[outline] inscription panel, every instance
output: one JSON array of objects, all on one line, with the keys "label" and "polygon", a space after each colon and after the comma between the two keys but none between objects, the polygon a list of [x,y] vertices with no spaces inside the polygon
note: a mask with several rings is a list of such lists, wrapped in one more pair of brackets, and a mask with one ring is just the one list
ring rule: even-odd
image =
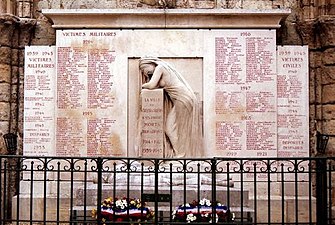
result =
[{"label": "inscription panel", "polygon": [[309,157],[309,125],[309,114],[308,95],[309,91],[308,74],[308,46],[278,46],[277,58],[278,72],[278,153],[278,157]]},{"label": "inscription panel", "polygon": [[55,84],[55,46],[25,46],[25,73],[24,77],[25,81],[24,88],[24,138],[23,153],[24,155],[43,156],[52,155],[54,150],[54,125],[55,121],[54,114],[55,96],[54,98]]},{"label": "inscription panel", "polygon": [[276,113],[277,109],[276,100],[276,64],[275,31],[223,31],[214,35],[215,65],[215,101],[214,105],[215,109],[216,126],[215,138],[217,155],[226,156],[248,157],[252,156],[262,157],[269,156],[276,156],[277,144],[277,137],[276,133],[277,127]]},{"label": "inscription panel", "polygon": [[164,119],[164,107],[163,109],[164,102],[163,89],[149,90],[142,89],[141,94],[142,105],[141,110],[141,142],[140,147],[141,145],[140,155],[144,157],[163,157],[164,155]]},{"label": "inscription panel", "polygon": [[[282,65],[277,64],[275,30],[93,30],[57,30],[56,62],[42,69],[50,69],[49,75],[57,66],[56,82],[45,77],[44,84],[36,84],[37,76],[30,76],[49,63],[42,60],[26,68],[25,87],[25,101],[29,102],[25,115],[25,149],[28,149],[29,139],[41,134],[56,137],[56,141],[44,138],[52,150],[38,150],[39,146],[28,154],[39,154],[89,156],[103,155],[114,156],[134,156],[139,152],[135,147],[135,131],[140,101],[139,97],[140,89],[137,59],[142,56],[154,55],[164,59],[173,60],[173,64],[179,65],[178,71],[182,73],[203,102],[203,127],[205,155],[209,157],[218,156],[246,157],[285,156],[303,155],[308,152],[308,125],[307,121],[308,113],[307,81],[291,72],[303,67],[307,68],[307,56],[302,55],[304,63],[287,63],[292,59],[281,59],[281,57],[296,58],[297,55],[290,56],[282,50],[277,62],[282,61]],[[41,118],[52,120],[47,131],[30,126],[38,124]],[[50,90],[53,93],[40,108],[29,103],[41,104],[40,94],[47,97]],[[37,117],[38,113],[51,113],[51,117]],[[48,46],[38,46],[40,53]],[[293,54],[305,54],[296,52],[292,50]],[[30,139],[30,145],[36,139]],[[278,65],[278,77],[276,67]]]},{"label": "inscription panel", "polygon": [[116,31],[104,31],[84,30],[78,31],[68,30],[66,31],[57,31],[57,100],[56,117],[57,121],[56,132],[56,154],[62,156],[68,155],[77,156],[126,156],[126,113],[120,113],[119,107],[127,102],[126,95],[117,95],[116,93],[126,89],[126,85],[127,77],[118,75],[117,70],[117,62],[118,54],[122,54],[114,43],[117,41],[118,36]]}]

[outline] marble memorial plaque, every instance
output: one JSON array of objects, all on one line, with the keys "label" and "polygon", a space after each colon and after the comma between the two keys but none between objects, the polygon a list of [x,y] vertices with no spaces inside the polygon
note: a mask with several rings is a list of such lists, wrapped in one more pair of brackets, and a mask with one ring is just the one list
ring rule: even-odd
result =
[{"label": "marble memorial plaque", "polygon": [[[141,84],[139,78],[138,59],[143,56],[156,56],[174,65],[176,69],[190,85],[198,97],[202,111],[201,120],[203,127],[204,157],[222,156],[227,157],[266,157],[303,155],[309,151],[305,135],[300,131],[307,130],[304,126],[308,113],[308,96],[299,85],[306,85],[306,81],[294,75],[296,70],[307,63],[308,59],[302,55],[304,62],[289,62],[300,55],[286,56],[285,50],[278,52],[278,66],[279,74],[277,78],[277,59],[275,30],[227,30],[154,30],[57,30],[56,63],[50,63],[56,67],[55,81],[50,81],[51,94],[49,100],[54,101],[49,107],[41,108],[44,113],[54,112],[49,130],[38,130],[54,135],[56,140],[42,139],[49,142],[52,154],[62,156],[136,156],[141,154],[136,139],[136,130],[140,105]],[[43,93],[34,90],[33,86],[36,79],[31,76],[26,78],[27,96],[32,95],[31,102],[41,94],[47,96],[49,92]],[[25,120],[26,133],[25,138],[34,138],[36,128],[32,123]],[[38,119],[36,109],[27,107],[25,118],[30,120]],[[290,50],[293,54],[308,54],[301,51]],[[41,54],[50,47],[38,47]],[[26,75],[37,74],[37,70],[32,73],[26,67]],[[302,136],[297,135],[287,138],[292,132],[299,132]],[[25,140],[25,149],[29,149],[29,139]],[[37,149],[42,147],[35,147],[33,154],[38,153]],[[301,144],[305,146],[301,152]],[[26,66],[30,65],[28,60]]]},{"label": "marble memorial plaque", "polygon": [[149,90],[142,89],[141,94],[141,98],[142,102],[141,107],[141,138],[140,136],[141,143],[140,156],[145,157],[157,157],[161,158],[164,157],[164,100],[163,89]]},{"label": "marble memorial plaque", "polygon": [[23,154],[27,156],[47,156],[54,155],[54,125],[55,121],[54,112],[55,98],[54,94],[55,90],[55,46],[26,46],[25,51],[25,73],[24,78],[25,82],[24,87],[24,137]]},{"label": "marble memorial plaque", "polygon": [[278,76],[277,80],[278,86],[278,157],[309,157],[309,103],[308,62],[308,46],[278,46],[277,57]]},{"label": "marble memorial plaque", "polygon": [[125,141],[123,136],[126,132],[126,114],[120,112],[120,107],[126,104],[125,96],[117,93],[127,88],[120,79],[117,69],[117,59],[119,50],[114,43],[116,36],[116,32],[112,31],[91,31],[87,30],[77,31],[67,31],[57,31],[57,79],[56,136],[56,154],[62,156],[118,156],[125,155],[126,150]]},{"label": "marble memorial plaque", "polygon": [[223,156],[240,157],[267,157],[276,156],[277,152],[277,122],[276,117],[277,111],[276,98],[277,94],[276,87],[276,60],[275,31],[261,31],[257,30],[253,31],[237,31],[224,32],[214,35],[215,63],[215,101],[214,105],[215,109],[215,144],[216,154]]},{"label": "marble memorial plaque", "polygon": [[[278,46],[277,55],[277,60],[278,76],[277,80],[278,90],[278,157],[283,157],[287,158],[296,157],[309,157],[309,95],[308,46]],[[284,171],[293,168],[292,163],[282,161]],[[304,168],[307,172],[309,161],[305,161],[298,164],[300,169]],[[299,180],[309,180],[308,174],[304,173],[297,174]],[[285,174],[284,179],[293,181],[296,179],[293,174]],[[279,180],[283,178],[278,175]]]}]

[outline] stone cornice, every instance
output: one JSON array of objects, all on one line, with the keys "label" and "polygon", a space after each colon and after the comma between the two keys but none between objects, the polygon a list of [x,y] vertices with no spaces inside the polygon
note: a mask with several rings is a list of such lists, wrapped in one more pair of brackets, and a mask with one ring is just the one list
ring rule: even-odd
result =
[{"label": "stone cornice", "polygon": [[159,28],[163,29],[168,28],[198,29],[205,28],[264,28],[279,28],[281,19],[289,15],[291,11],[286,9],[260,10],[230,9],[48,9],[41,12],[53,22],[53,28],[60,29],[107,28],[126,29],[155,28]]},{"label": "stone cornice", "polygon": [[5,13],[4,14],[0,14],[0,21],[1,23],[5,22],[7,25],[11,24],[15,24],[20,23],[20,18],[11,14]]}]

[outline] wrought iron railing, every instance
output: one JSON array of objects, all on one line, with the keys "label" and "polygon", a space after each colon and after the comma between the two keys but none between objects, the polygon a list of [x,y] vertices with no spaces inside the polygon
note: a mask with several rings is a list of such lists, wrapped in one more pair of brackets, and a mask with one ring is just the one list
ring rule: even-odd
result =
[{"label": "wrought iron railing", "polygon": [[[113,224],[186,224],[190,220],[204,224],[248,224],[335,224],[335,193],[335,158],[220,158],[192,159],[170,159],[79,157],[81,158],[5,156],[0,156],[0,166],[1,170],[0,183],[1,190],[0,201],[0,225],[12,223],[39,224],[104,224],[108,223]],[[147,205],[136,204],[136,199],[140,199]],[[118,199],[124,199],[123,205]]]}]

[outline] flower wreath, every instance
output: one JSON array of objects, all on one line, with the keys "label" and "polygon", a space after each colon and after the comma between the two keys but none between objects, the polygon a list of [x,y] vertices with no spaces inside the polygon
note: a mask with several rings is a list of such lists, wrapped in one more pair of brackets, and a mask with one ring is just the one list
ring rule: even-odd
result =
[{"label": "flower wreath", "polygon": [[100,219],[104,223],[108,221],[116,221],[120,222],[125,221],[129,221],[146,222],[154,218],[154,212],[148,207],[147,207],[145,202],[143,202],[139,199],[134,199],[136,198],[130,199],[125,198],[119,199],[117,198],[113,201],[112,197],[108,197],[102,202],[101,207],[101,215],[99,216],[97,215],[97,211],[95,210],[92,211],[92,216],[97,219]]},{"label": "flower wreath", "polygon": [[[189,223],[196,222],[205,222],[212,223],[212,220],[214,217],[217,222],[226,222],[234,220],[234,214],[230,212],[227,206],[221,204],[221,203],[217,202],[213,205],[211,201],[205,198],[199,201],[194,201],[191,203],[184,204],[179,206],[174,210],[172,214],[172,218],[174,222],[185,222]],[[212,213],[213,209],[215,209],[215,216]]]}]

